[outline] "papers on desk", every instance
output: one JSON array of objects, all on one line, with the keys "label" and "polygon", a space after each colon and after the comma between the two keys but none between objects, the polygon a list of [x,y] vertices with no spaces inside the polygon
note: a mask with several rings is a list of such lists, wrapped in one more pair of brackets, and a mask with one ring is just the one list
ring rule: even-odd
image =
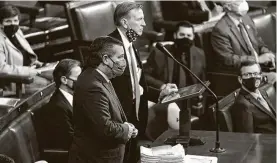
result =
[{"label": "papers on desk", "polygon": [[16,105],[20,100],[21,99],[14,98],[10,98],[0,97],[0,107],[15,107]]},{"label": "papers on desk", "polygon": [[169,145],[165,145],[151,148],[147,148],[142,146],[140,147],[141,159],[141,163],[184,163],[185,159],[185,151],[181,144],[178,144],[174,146],[173,147]]},{"label": "papers on desk", "polygon": [[174,146],[166,145],[164,145],[156,147],[148,148],[142,146],[140,147],[141,163],[217,163],[217,157],[207,156],[189,155],[185,155],[185,151],[182,145],[178,144]]}]

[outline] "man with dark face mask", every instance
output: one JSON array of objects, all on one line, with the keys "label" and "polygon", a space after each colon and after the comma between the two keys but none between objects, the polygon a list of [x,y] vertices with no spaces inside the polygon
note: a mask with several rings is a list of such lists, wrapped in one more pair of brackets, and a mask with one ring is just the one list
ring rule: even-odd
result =
[{"label": "man with dark face mask", "polygon": [[[74,139],[69,154],[69,163],[86,163],[90,162],[107,163],[122,163],[123,161],[125,150],[125,145],[131,138],[135,138],[139,132],[127,118],[110,80],[123,74],[126,66],[126,62],[124,56],[124,50],[122,44],[119,40],[107,36],[96,38],[91,45],[91,54],[89,57],[86,68],[78,78],[75,89],[74,96],[73,111],[74,127]],[[95,63],[97,67],[95,70]],[[123,84],[122,89],[125,87]]]},{"label": "man with dark face mask", "polygon": [[54,80],[56,84],[56,89],[49,102],[45,107],[46,107],[40,115],[42,116],[37,119],[42,122],[43,126],[41,126],[43,132],[42,142],[46,142],[43,144],[43,148],[48,148],[69,150],[72,141],[73,135],[73,94],[76,81],[81,72],[80,62],[75,60],[69,59],[62,59],[59,63],[54,69],[53,74]]},{"label": "man with dark face mask", "polygon": [[[38,61],[37,56],[32,49],[30,45],[25,38],[22,32],[19,28],[19,18],[20,14],[18,9],[15,6],[7,5],[0,8],[0,73],[7,74],[13,76],[21,76],[25,77],[28,76],[34,78],[34,82],[29,85],[25,85],[25,89],[27,94],[31,94],[40,89],[46,86],[51,81],[41,76],[41,70],[35,69],[43,66],[42,62]],[[4,88],[4,94],[8,95],[15,92],[13,84],[3,81],[0,82],[0,87]]]},{"label": "man with dark face mask", "polygon": [[276,106],[272,105],[267,94],[264,90],[259,89],[259,87],[263,81],[260,65],[255,62],[251,61],[245,61],[241,63],[240,71],[240,75],[238,76],[238,80],[241,85],[241,89],[236,99],[234,104],[231,109],[231,112],[233,124],[233,128],[235,132],[261,133],[267,133],[276,134]]}]

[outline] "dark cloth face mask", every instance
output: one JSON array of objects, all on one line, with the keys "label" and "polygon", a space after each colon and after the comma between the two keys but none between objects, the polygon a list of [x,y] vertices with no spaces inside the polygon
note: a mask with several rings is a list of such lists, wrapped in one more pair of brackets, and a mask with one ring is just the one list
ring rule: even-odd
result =
[{"label": "dark cloth face mask", "polygon": [[260,86],[262,82],[262,78],[260,77],[253,77],[246,79],[242,79],[242,83],[244,87],[246,87],[249,91],[253,92]]},{"label": "dark cloth face mask", "polygon": [[129,41],[129,42],[133,42],[136,41],[137,37],[139,36],[134,30],[130,28],[130,30],[129,28],[126,32],[126,35]]},{"label": "dark cloth face mask", "polygon": [[4,28],[4,32],[8,37],[12,36],[18,31],[19,27],[19,25],[5,25]]},{"label": "dark cloth face mask", "polygon": [[178,49],[182,50],[186,50],[190,49],[193,44],[193,40],[191,40],[187,38],[183,38],[181,39],[175,39],[175,43]]}]

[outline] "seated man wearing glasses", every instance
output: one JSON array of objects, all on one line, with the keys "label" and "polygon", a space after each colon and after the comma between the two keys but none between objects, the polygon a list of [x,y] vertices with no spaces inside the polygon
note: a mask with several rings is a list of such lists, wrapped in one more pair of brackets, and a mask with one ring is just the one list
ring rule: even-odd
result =
[{"label": "seated man wearing glasses", "polygon": [[241,63],[240,71],[240,75],[238,76],[238,80],[241,85],[241,89],[239,93],[231,110],[232,119],[233,123],[233,128],[235,132],[261,133],[267,133],[276,134],[276,106],[272,105],[267,94],[264,90],[259,89],[260,84],[261,86],[262,78],[260,65],[255,62],[251,61],[245,61]]},{"label": "seated man wearing glasses", "polygon": [[73,122],[72,124],[73,108],[72,104],[73,102],[73,94],[75,82],[80,74],[81,72],[80,62],[75,60],[69,59],[62,59],[59,63],[54,69],[53,74],[54,80],[56,84],[56,90],[52,96],[49,102],[45,107],[46,107],[41,114],[40,122],[41,121],[43,125],[42,127],[43,132],[43,140],[47,140],[43,146],[46,148],[63,149],[68,150],[71,144],[73,136]]}]

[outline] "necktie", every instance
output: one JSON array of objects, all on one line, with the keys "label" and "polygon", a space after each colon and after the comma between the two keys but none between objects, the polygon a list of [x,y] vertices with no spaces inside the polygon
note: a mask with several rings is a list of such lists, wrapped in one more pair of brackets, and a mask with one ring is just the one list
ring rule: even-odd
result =
[{"label": "necktie", "polygon": [[250,41],[249,37],[245,28],[245,25],[241,22],[238,26],[239,28],[244,41],[245,41],[245,42],[250,53],[255,56],[256,62],[258,62],[258,58],[257,54],[254,49],[251,42]]},{"label": "necktie", "polygon": [[132,45],[129,48],[129,52],[131,60],[131,70],[134,78],[133,82],[134,80],[133,87],[134,85],[135,97],[135,101],[136,117],[138,121],[139,119],[138,114],[139,110],[140,98],[140,91],[139,82],[137,74],[137,68],[135,63],[136,61],[135,55],[132,48],[133,48]]}]

